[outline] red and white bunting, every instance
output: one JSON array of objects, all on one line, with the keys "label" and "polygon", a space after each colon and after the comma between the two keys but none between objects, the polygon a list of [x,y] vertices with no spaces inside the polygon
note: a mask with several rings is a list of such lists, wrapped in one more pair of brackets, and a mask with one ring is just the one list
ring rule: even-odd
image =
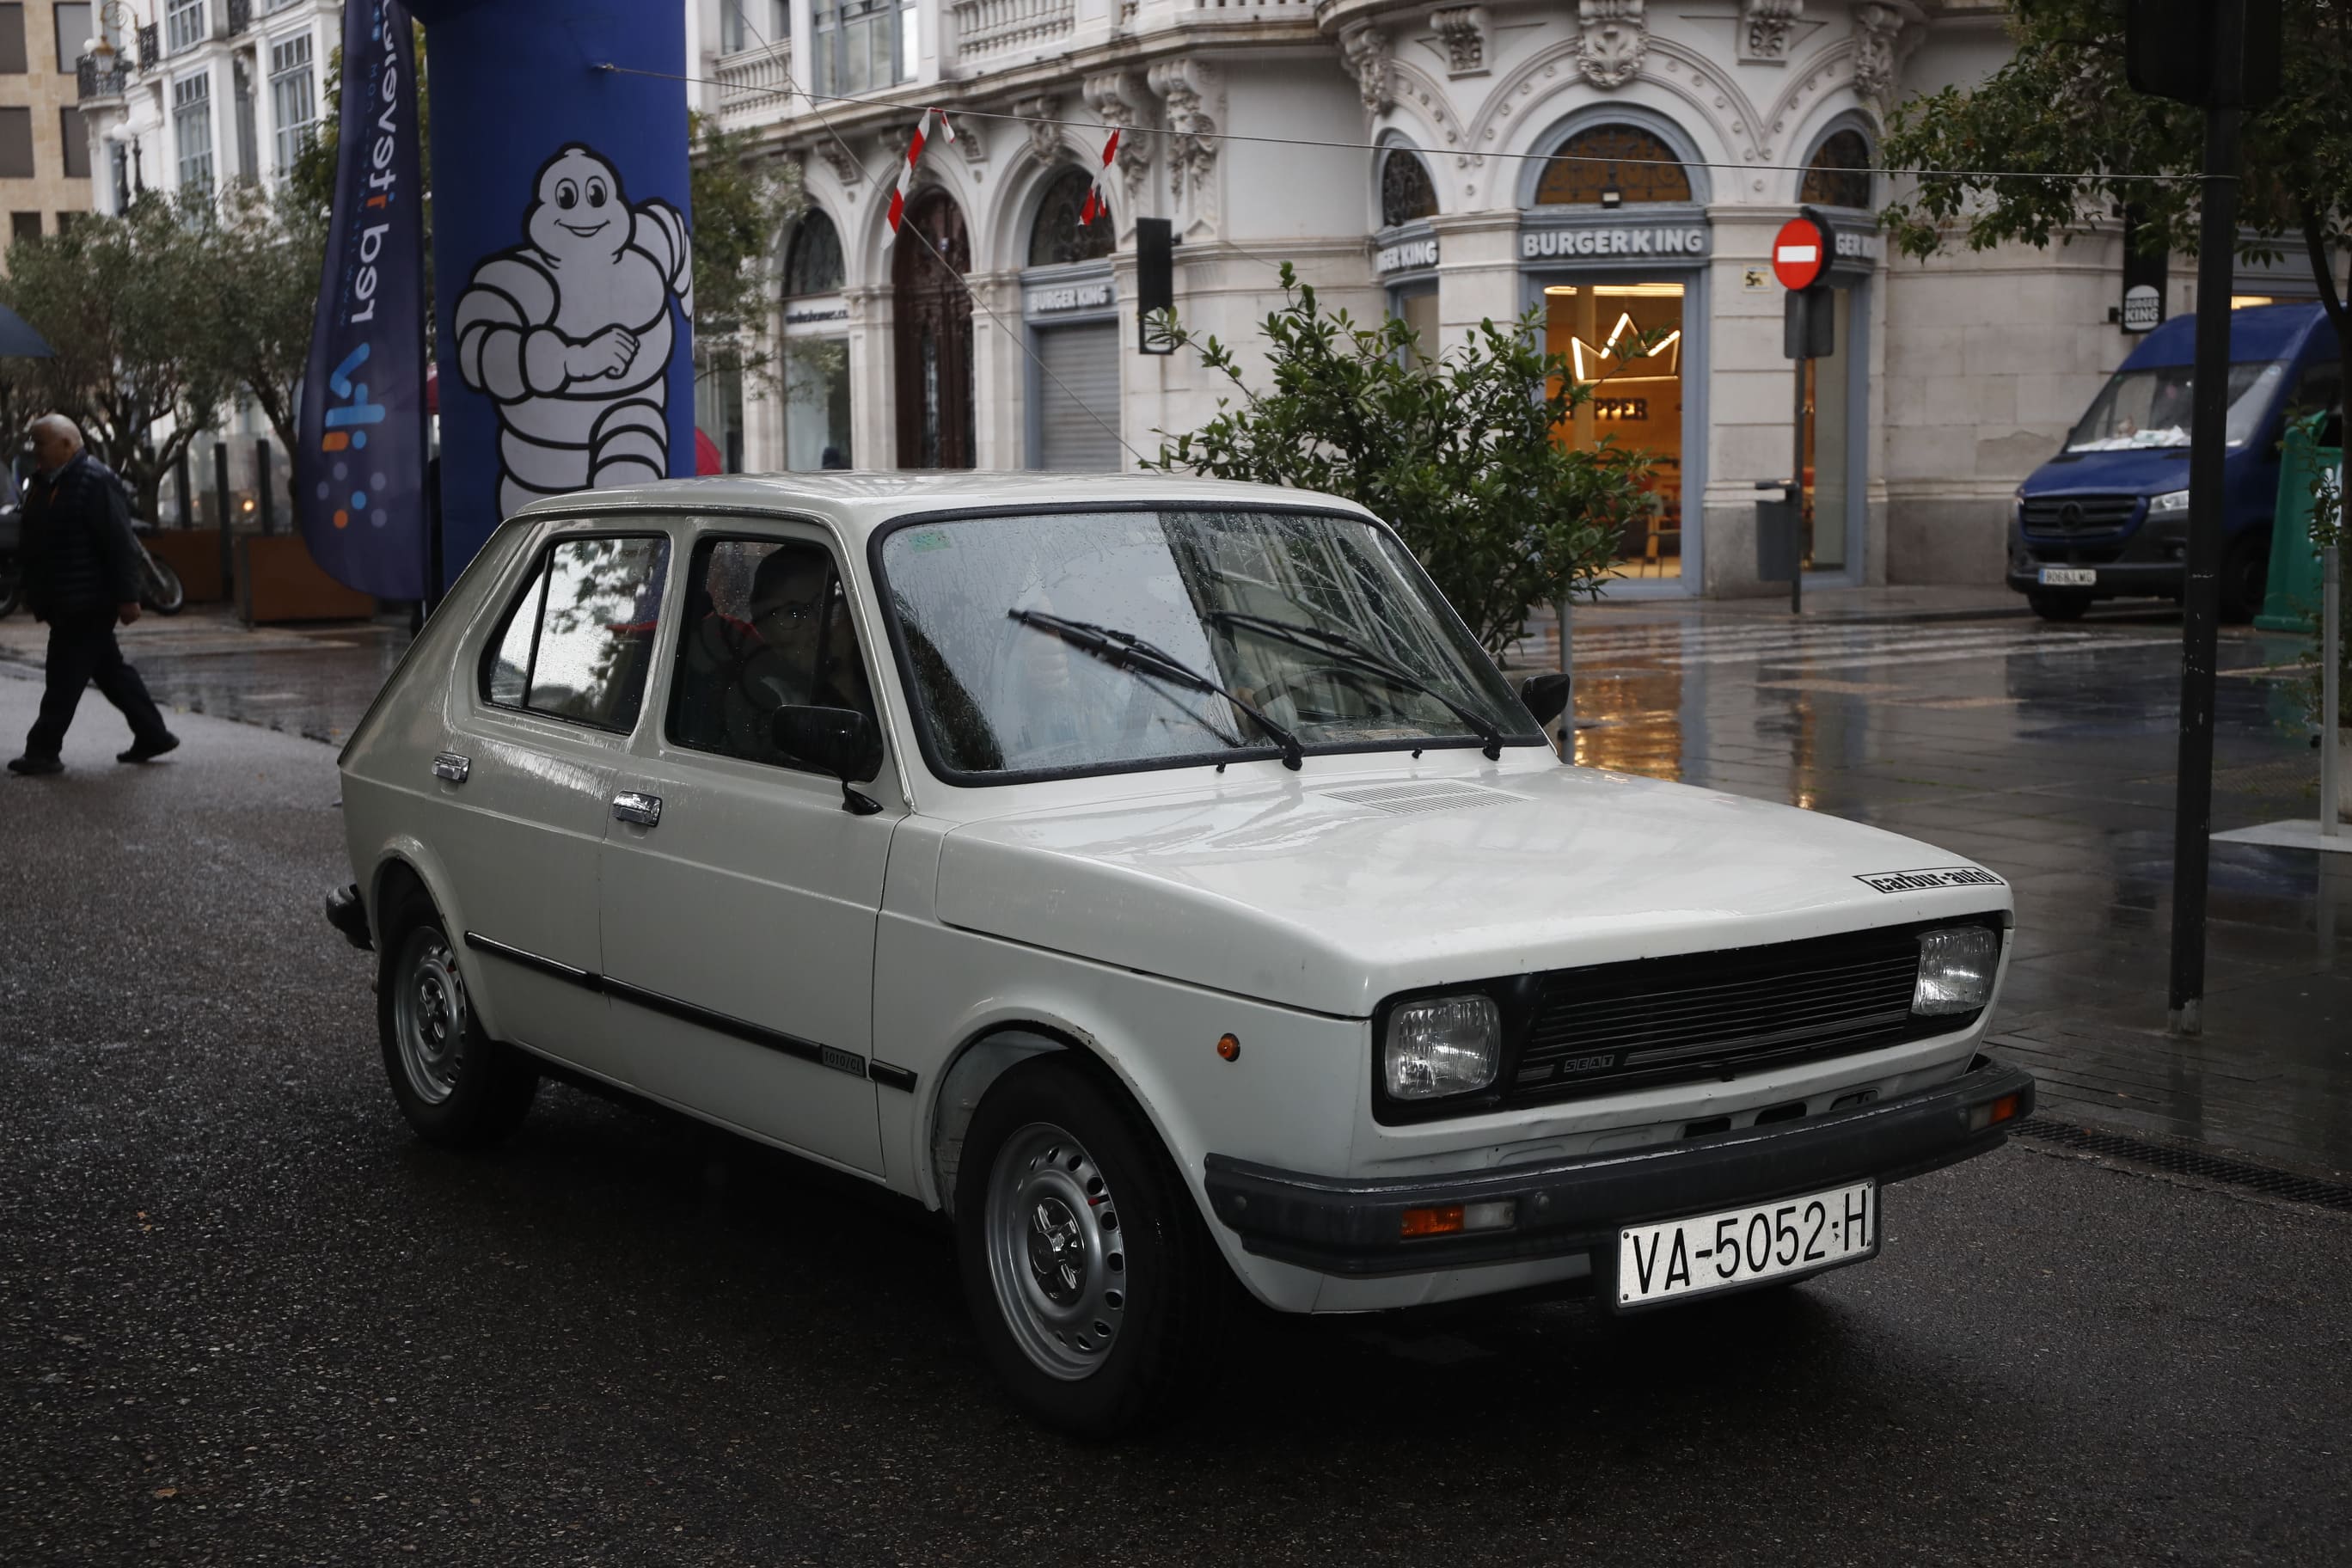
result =
[{"label": "red and white bunting", "polygon": [[889,231],[885,241],[886,249],[894,242],[901,227],[907,197],[911,187],[918,162],[936,121],[946,141],[951,144],[956,139],[952,125],[945,111],[927,108],[916,127],[887,211],[887,220]]},{"label": "red and white bunting", "polygon": [[1105,183],[1119,141],[1120,129],[1113,126],[1104,148],[1100,162],[1078,216],[1078,226],[1083,229],[1108,213]]}]

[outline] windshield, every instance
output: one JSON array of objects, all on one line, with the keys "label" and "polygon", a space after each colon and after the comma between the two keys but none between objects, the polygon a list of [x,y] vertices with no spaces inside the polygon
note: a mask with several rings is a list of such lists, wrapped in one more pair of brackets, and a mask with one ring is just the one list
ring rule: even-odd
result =
[{"label": "windshield", "polygon": [[[2066,452],[2085,452],[2189,447],[2191,418],[2191,372],[2187,365],[2118,371],[2107,383],[2067,440]],[[2229,365],[2229,408],[2226,424],[2228,446],[2242,447],[2257,434],[2288,368],[2284,362],[2243,362]]]},{"label": "windshield", "polygon": [[[1307,752],[1482,744],[1481,730],[1517,743],[1544,743],[1526,710],[1393,535],[1362,520],[1336,515],[1172,509],[956,519],[898,529],[880,548],[886,592],[901,633],[917,715],[935,760],[950,773],[992,775],[986,780],[1273,755],[1285,748],[1251,709]],[[1117,650],[1139,639],[1160,658],[1123,660]],[[1170,676],[1171,662],[1223,690]],[[1086,626],[1073,637],[1046,628]]]}]

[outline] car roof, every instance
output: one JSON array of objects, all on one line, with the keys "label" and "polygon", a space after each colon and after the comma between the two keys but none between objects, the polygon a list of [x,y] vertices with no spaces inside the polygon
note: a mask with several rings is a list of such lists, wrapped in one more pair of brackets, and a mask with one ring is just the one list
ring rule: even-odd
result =
[{"label": "car roof", "polygon": [[516,514],[517,519],[596,511],[703,510],[821,515],[860,535],[898,519],[938,511],[1133,506],[1156,502],[1187,506],[1315,508],[1370,516],[1360,504],[1326,494],[1278,486],[1148,473],[1074,473],[968,470],[895,471],[833,470],[752,475],[708,476],[572,494],[534,502]]}]

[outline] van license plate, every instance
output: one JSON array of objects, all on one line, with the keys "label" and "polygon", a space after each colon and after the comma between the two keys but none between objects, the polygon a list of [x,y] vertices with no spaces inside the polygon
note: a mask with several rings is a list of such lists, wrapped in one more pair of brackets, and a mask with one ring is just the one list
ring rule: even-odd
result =
[{"label": "van license plate", "polygon": [[2095,585],[2098,574],[2094,567],[2062,567],[2045,566],[2039,569],[2039,583],[2044,586],[2086,587]]},{"label": "van license plate", "polygon": [[1778,1277],[1811,1272],[1875,1256],[1879,1242],[1878,1194],[1874,1181],[1759,1205],[1621,1230],[1617,1268],[1618,1309],[1622,1310],[1731,1289]]}]

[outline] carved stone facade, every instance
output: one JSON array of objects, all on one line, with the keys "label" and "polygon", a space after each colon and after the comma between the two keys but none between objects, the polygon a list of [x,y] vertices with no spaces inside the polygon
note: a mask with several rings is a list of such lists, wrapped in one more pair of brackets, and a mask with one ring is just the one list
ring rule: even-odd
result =
[{"label": "carved stone facade", "polygon": [[1430,25],[1444,48],[1449,78],[1457,79],[1486,74],[1489,67],[1491,26],[1490,15],[1484,6],[1473,5],[1435,10],[1430,16]]},{"label": "carved stone facade", "polygon": [[1124,127],[1115,159],[1123,177],[1130,213],[1140,204],[1151,165],[1154,137],[1149,134],[1145,121],[1146,92],[1139,79],[1129,72],[1116,72],[1088,78],[1084,84],[1084,96],[1089,107],[1106,125]]},{"label": "carved stone facade", "polygon": [[1339,47],[1346,69],[1355,78],[1367,112],[1377,116],[1393,106],[1391,56],[1387,33],[1364,25],[1342,34]]},{"label": "carved stone facade", "polygon": [[1792,24],[1803,12],[1803,0],[1743,0],[1739,26],[1739,58],[1751,61],[1786,62],[1790,53]]},{"label": "carved stone facade", "polygon": [[1584,77],[1595,86],[1609,89],[1622,87],[1639,72],[1649,47],[1644,0],[1580,0],[1579,14],[1580,37],[1578,65]]},{"label": "carved stone facade", "polygon": [[1219,142],[1213,139],[1219,129],[1215,113],[1222,109],[1222,87],[1213,67],[1195,58],[1180,58],[1157,61],[1149,68],[1148,84],[1163,104],[1165,121],[1171,134],[1166,137],[1171,194],[1181,203],[1192,193],[1191,216],[1197,221],[1209,221]]},{"label": "carved stone facade", "polygon": [[1853,85],[1856,94],[1884,108],[1889,107],[1895,93],[1897,57],[1896,45],[1904,26],[1904,16],[1892,5],[1873,2],[1855,6],[1853,15],[1856,32]]},{"label": "carved stone facade", "polygon": [[836,178],[845,185],[855,186],[863,179],[865,173],[863,164],[840,140],[832,135],[820,133],[814,145],[814,152],[832,171]]},{"label": "carved stone facade", "polygon": [[1028,122],[1026,128],[1030,151],[1040,163],[1050,164],[1058,160],[1063,143],[1061,128],[1055,121],[1062,101],[1058,96],[1047,94],[1015,99],[1013,112]]}]

